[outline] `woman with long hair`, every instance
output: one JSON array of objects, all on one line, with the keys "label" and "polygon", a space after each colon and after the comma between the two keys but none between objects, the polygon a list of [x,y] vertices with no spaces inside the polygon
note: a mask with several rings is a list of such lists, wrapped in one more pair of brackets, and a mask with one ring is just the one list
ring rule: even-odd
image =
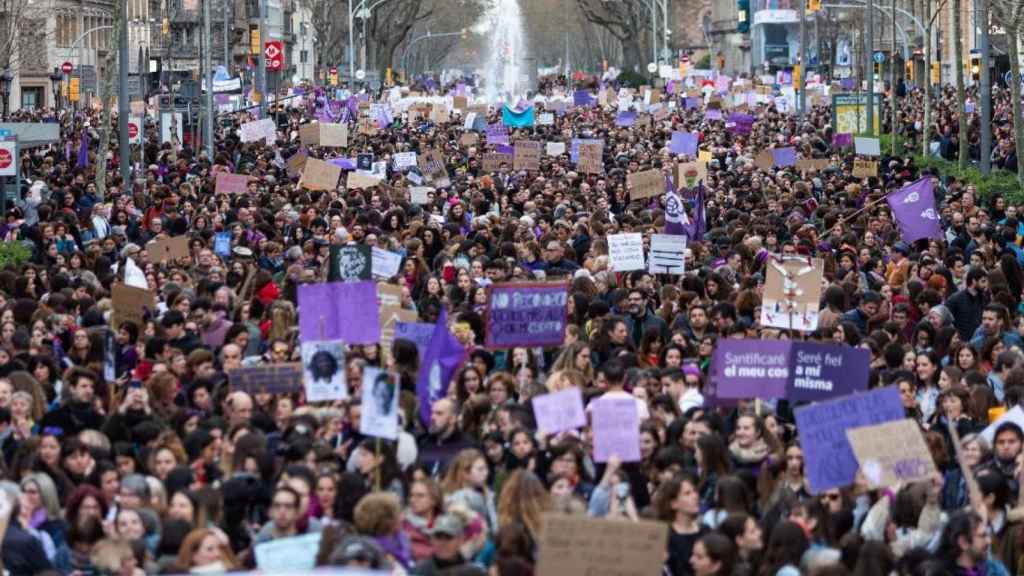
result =
[{"label": "woman with long hair", "polygon": [[494,493],[490,489],[488,483],[490,470],[486,459],[482,453],[476,449],[471,448],[460,451],[448,465],[448,470],[442,483],[445,495],[445,503],[449,506],[453,503],[460,503],[477,513],[487,521],[489,532],[493,533],[497,528],[497,516]]},{"label": "woman with long hair", "polygon": [[544,485],[532,472],[525,470],[516,470],[505,482],[497,504],[497,525],[503,528],[514,523],[523,527],[531,543],[531,562],[537,562],[537,548],[543,526],[542,521],[543,514],[552,508],[551,497]]},{"label": "woman with long hair", "polygon": [[803,528],[799,524],[786,520],[777,524],[772,531],[765,552],[759,576],[800,576],[801,572],[799,566],[804,553],[809,549],[810,543]]},{"label": "woman with long hair", "polygon": [[665,565],[670,576],[681,576],[691,574],[690,561],[695,544],[707,530],[699,521],[700,504],[697,479],[689,473],[683,473],[661,484],[653,500],[653,509],[657,518],[669,525],[668,556]]},{"label": "woman with long hair", "polygon": [[694,455],[696,460],[700,483],[699,488],[701,496],[701,510],[708,510],[713,506],[716,498],[718,480],[728,474],[730,470],[730,464],[727,449],[721,437],[716,434],[705,434],[697,437]]},{"label": "woman with long hair", "polygon": [[738,559],[737,547],[729,538],[718,532],[712,532],[702,536],[695,544],[690,559],[690,563],[694,576],[732,576]]},{"label": "woman with long hair", "polygon": [[231,549],[227,536],[218,530],[203,528],[198,528],[189,533],[183,541],[177,558],[176,569],[193,573],[223,573],[239,569],[241,566]]},{"label": "woman with long hair", "polygon": [[768,437],[770,433],[766,430],[763,420],[752,412],[744,412],[737,419],[733,438],[729,446],[729,454],[735,471],[745,470],[751,473],[754,477],[758,476],[762,464],[771,456],[773,451],[772,447],[777,441],[772,438],[770,443]]},{"label": "woman with long hair", "polygon": [[430,538],[430,530],[435,519],[443,513],[443,495],[440,485],[432,479],[424,477],[413,481],[410,486],[408,504],[402,514],[401,529],[408,537],[411,544],[413,561],[418,562],[429,558],[433,552],[433,548]]}]

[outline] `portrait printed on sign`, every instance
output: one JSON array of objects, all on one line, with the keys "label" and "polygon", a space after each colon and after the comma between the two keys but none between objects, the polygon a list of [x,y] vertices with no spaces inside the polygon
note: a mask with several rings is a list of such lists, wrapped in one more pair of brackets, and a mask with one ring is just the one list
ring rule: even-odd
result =
[{"label": "portrait printed on sign", "polygon": [[812,331],[817,329],[824,267],[822,260],[803,257],[792,257],[782,258],[772,254],[768,259],[767,271],[761,318],[761,326],[804,331]]},{"label": "portrait printed on sign", "polygon": [[398,389],[394,378],[388,371],[374,368],[366,367],[363,374],[362,391],[362,414],[360,424],[360,433],[365,435],[383,438],[392,440],[397,439],[399,423],[398,417],[399,413],[398,402],[399,398]]},{"label": "portrait printed on sign", "polygon": [[328,275],[328,281],[352,282],[370,279],[372,274],[371,257],[371,248],[367,246],[343,245],[331,245],[330,250],[330,263]]},{"label": "portrait printed on sign", "polygon": [[313,341],[303,342],[301,349],[304,382],[307,401],[314,402],[344,399],[348,397],[345,367],[345,344],[340,340],[332,341]]}]

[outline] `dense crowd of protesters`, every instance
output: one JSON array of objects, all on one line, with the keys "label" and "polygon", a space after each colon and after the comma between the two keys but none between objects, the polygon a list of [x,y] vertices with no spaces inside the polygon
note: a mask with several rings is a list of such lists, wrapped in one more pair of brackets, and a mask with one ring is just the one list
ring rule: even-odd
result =
[{"label": "dense crowd of protesters", "polygon": [[[882,156],[877,177],[855,178],[852,153],[833,148],[830,109],[819,105],[803,119],[760,104],[751,135],[740,135],[680,104],[651,125],[616,127],[614,108],[570,107],[550,125],[512,131],[512,136],[552,142],[591,137],[604,139],[604,174],[581,174],[567,154],[544,157],[537,172],[482,169],[483,144],[463,146],[461,116],[437,124],[396,112],[391,125],[370,135],[351,130],[347,157],[440,150],[451,182],[420,205],[410,203],[408,174],[390,169],[385,183],[366,189],[303,190],[283,162],[299,150],[298,129],[316,113],[312,91],[307,104],[276,109],[277,142],[242,143],[236,130],[218,128],[216,154],[160,142],[160,130],[148,125],[133,183],[120,181],[117,154],[111,153],[105,195],[95,189],[99,114],[40,111],[23,117],[62,123],[63,143],[26,151],[21,159],[25,183],[0,232],[27,247],[27,261],[8,259],[0,272],[0,515],[3,568],[11,574],[212,573],[253,569],[257,544],[320,532],[317,566],[371,567],[395,574],[535,574],[547,513],[664,524],[667,534],[666,575],[985,575],[1024,573],[1024,433],[1015,423],[1002,424],[988,443],[979,433],[999,410],[1024,401],[1024,325],[1018,207],[1008,196],[979,197],[973,187],[934,174],[945,238],[905,244],[881,196],[923,176],[910,158]],[[741,401],[736,408],[709,408],[702,393],[717,340],[798,338],[864,348],[870,353],[870,387],[897,386],[907,415],[919,422],[941,475],[928,482],[872,490],[862,475],[851,485],[811,495],[792,405],[783,400]],[[227,370],[299,360],[297,286],[323,280],[331,244],[369,244],[401,253],[402,306],[433,323],[443,310],[468,354],[424,427],[415,391],[420,361],[411,341],[349,347],[345,368],[350,400],[309,404],[301,394],[250,394],[232,389]],[[672,130],[696,131],[707,153],[706,230],[689,242],[684,276],[611,272],[607,236],[620,232],[661,233],[665,222],[662,199],[631,201],[625,175],[654,167],[670,175],[677,158],[667,150]],[[483,346],[486,288],[495,281],[566,280],[571,286],[565,342],[559,349],[490,350]],[[595,463],[589,429],[549,436],[538,433],[531,398],[578,386],[588,404],[605,395],[634,397],[640,416],[640,461]],[[759,325],[768,253],[813,255],[827,262],[819,329],[803,334]],[[400,379],[403,429],[394,443],[360,435],[362,373],[366,367],[384,367]],[[140,267],[158,304],[140,325],[126,321],[113,331],[111,286],[123,280],[129,259]],[[758,168],[753,159],[760,150],[784,145],[832,164],[820,172]],[[946,157],[957,129],[949,91],[943,91],[930,132]],[[190,257],[156,264],[147,258],[149,241],[187,234]],[[1013,170],[1016,160],[1006,141],[1006,95],[997,94],[997,164]],[[219,170],[249,175],[248,194],[216,194],[214,180]],[[908,97],[903,126],[921,132],[917,101]],[[571,93],[564,81],[543,84],[542,94]],[[214,250],[219,232],[230,232],[230,251]],[[311,147],[310,157],[330,158],[340,151]],[[955,447],[947,421],[962,440]]]}]

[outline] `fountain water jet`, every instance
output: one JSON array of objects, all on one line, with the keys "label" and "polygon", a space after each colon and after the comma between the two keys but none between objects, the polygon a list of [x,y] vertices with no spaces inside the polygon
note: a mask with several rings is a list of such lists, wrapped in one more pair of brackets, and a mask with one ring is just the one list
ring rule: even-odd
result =
[{"label": "fountain water jet", "polygon": [[492,4],[482,17],[479,28],[485,29],[490,38],[489,53],[484,64],[483,73],[486,98],[492,103],[502,100],[510,103],[527,92],[526,83],[522,77],[523,67],[526,51],[522,14],[517,0],[492,0]]}]

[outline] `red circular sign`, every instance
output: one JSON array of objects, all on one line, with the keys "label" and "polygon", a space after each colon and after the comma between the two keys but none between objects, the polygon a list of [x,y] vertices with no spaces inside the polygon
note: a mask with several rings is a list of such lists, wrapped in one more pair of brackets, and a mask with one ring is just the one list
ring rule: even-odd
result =
[{"label": "red circular sign", "polygon": [[66,74],[70,74],[73,70],[73,66],[71,62],[66,61],[62,64],[61,68],[62,72]]},{"label": "red circular sign", "polygon": [[135,139],[138,134],[138,128],[137,124],[129,122],[128,125],[128,131],[130,139]]},{"label": "red circular sign", "polygon": [[337,75],[338,71],[337,68],[332,67],[330,70],[330,74],[335,75]]},{"label": "red circular sign", "polygon": [[13,160],[12,153],[11,155],[10,151],[4,148],[0,148],[0,169],[6,169],[12,164]]}]

